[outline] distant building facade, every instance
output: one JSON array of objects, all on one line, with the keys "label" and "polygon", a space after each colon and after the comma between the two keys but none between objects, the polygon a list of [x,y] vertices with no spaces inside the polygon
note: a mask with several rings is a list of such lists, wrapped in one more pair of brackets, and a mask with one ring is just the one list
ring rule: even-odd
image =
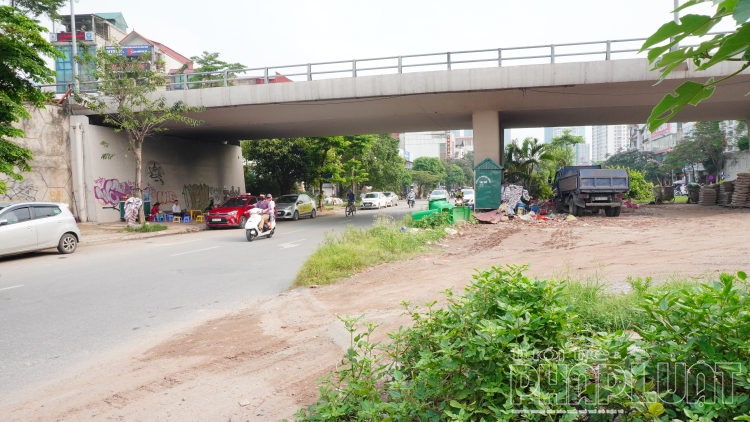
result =
[{"label": "distant building facade", "polygon": [[620,152],[628,150],[630,143],[630,131],[628,125],[611,125],[607,126],[592,126],[591,153],[591,160],[593,163],[605,161],[608,157]]},{"label": "distant building facade", "polygon": [[433,131],[429,132],[419,132],[403,133],[399,135],[401,147],[400,148],[409,153],[409,161],[413,161],[421,157],[431,157],[445,159],[449,157],[453,158],[453,153],[455,149],[455,135],[449,131]]}]

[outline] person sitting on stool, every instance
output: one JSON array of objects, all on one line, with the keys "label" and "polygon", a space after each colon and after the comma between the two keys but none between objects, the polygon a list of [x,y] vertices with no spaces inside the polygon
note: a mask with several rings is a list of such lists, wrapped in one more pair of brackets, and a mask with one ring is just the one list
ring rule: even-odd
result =
[{"label": "person sitting on stool", "polygon": [[184,216],[184,212],[182,211],[178,200],[175,200],[172,206],[172,214],[175,216],[183,217]]}]

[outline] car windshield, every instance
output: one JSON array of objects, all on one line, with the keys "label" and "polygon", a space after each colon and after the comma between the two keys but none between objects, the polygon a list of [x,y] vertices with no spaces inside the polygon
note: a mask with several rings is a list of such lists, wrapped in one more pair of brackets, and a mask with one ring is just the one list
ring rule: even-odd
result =
[{"label": "car windshield", "polygon": [[244,198],[230,198],[220,206],[223,208],[236,207],[240,207],[244,206],[248,199]]},{"label": "car windshield", "polygon": [[276,203],[282,204],[283,203],[294,203],[298,200],[298,195],[284,195],[286,196],[282,196],[277,199]]},{"label": "car windshield", "polygon": [[442,190],[434,190],[432,193],[432,195],[445,195],[446,193],[446,191]]},{"label": "car windshield", "polygon": [[389,197],[393,195],[393,193],[389,192],[384,193],[384,195],[388,197]]},{"label": "car windshield", "polygon": [[367,194],[366,194],[365,198],[377,198],[378,196],[378,194],[376,193],[369,193]]},{"label": "car windshield", "polygon": [[474,195],[474,190],[472,189],[463,189],[462,192],[465,195]]}]

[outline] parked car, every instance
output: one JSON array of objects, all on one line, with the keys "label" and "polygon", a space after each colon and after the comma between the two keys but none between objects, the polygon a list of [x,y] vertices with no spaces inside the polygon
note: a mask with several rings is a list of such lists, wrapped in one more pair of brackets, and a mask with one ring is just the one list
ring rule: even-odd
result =
[{"label": "parked car", "polygon": [[398,202],[399,198],[397,194],[393,192],[384,192],[385,197],[388,201],[388,206],[398,206]]},{"label": "parked car", "polygon": [[467,206],[470,206],[474,204],[475,198],[475,193],[474,189],[468,188],[464,188],[460,190],[463,194],[464,202]]},{"label": "parked car", "polygon": [[216,208],[209,211],[205,218],[206,227],[210,229],[222,227],[229,227],[244,228],[245,223],[249,217],[249,210],[255,207],[258,201],[257,197],[249,195],[242,195],[230,198]]},{"label": "parked car", "polygon": [[295,221],[299,219],[300,216],[308,216],[311,218],[315,218],[316,214],[316,209],[314,201],[307,194],[290,194],[286,195],[282,195],[275,200],[276,207],[277,219],[290,219]]},{"label": "parked car", "polygon": [[381,192],[372,192],[365,194],[361,201],[360,209],[376,209],[383,208],[387,207],[388,201],[385,195]]},{"label": "parked car", "polygon": [[447,201],[447,192],[446,190],[438,189],[434,189],[428,196],[428,201],[432,200],[441,199],[446,199]]},{"label": "parked car", "polygon": [[67,204],[40,202],[26,202],[24,203],[0,203],[0,256],[33,251],[56,247],[61,254],[68,254],[74,252],[81,237],[81,233],[76,221]]}]

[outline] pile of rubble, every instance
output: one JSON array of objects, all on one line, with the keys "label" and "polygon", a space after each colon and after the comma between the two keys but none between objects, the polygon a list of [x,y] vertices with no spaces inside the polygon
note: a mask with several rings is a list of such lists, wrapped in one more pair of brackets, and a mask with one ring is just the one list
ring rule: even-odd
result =
[{"label": "pile of rubble", "polygon": [[738,173],[737,178],[734,182],[733,187],[734,189],[730,206],[733,207],[750,207],[750,173]]},{"label": "pile of rubble", "polygon": [[732,198],[734,190],[734,181],[726,181],[720,184],[718,200],[718,204],[722,206],[727,206],[732,204]]},{"label": "pile of rubble", "polygon": [[705,206],[716,205],[719,191],[719,186],[715,184],[711,184],[713,185],[704,186],[701,188],[699,196],[699,204]]}]

